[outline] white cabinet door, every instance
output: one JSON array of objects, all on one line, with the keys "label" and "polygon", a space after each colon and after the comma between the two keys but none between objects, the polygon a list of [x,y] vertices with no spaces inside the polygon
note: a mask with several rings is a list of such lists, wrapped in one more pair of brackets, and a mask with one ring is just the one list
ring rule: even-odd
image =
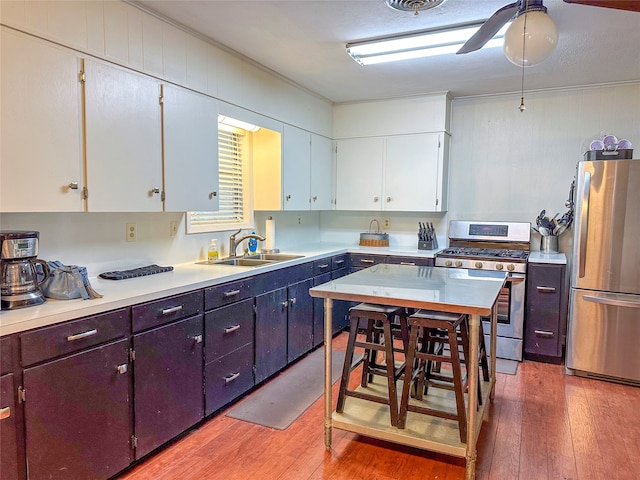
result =
[{"label": "white cabinet door", "polygon": [[336,192],[336,209],[341,210],[381,210],[383,168],[384,152],[384,137],[372,137],[370,138],[346,139],[337,141]]},{"label": "white cabinet door", "polygon": [[219,203],[218,186],[217,103],[211,98],[167,83],[163,88],[164,173],[165,211],[217,211]]},{"label": "white cabinet door", "polygon": [[160,86],[153,78],[101,63],[85,60],[87,181],[88,193],[88,210],[95,212],[145,212],[162,211],[161,191],[162,187],[161,131],[160,110]]},{"label": "white cabinet door", "polygon": [[311,146],[310,133],[306,131],[285,124],[283,131],[283,201],[282,205],[284,210],[309,210],[310,206],[310,164]]},{"label": "white cabinet door", "polygon": [[386,138],[385,180],[384,187],[383,209],[389,211],[438,211],[438,191],[440,160],[440,134],[436,133],[390,136]]},{"label": "white cabinet door", "polygon": [[[0,210],[7,212],[60,212],[83,211],[84,205],[81,194],[83,188],[80,115],[79,59],[71,52],[2,28],[1,35],[1,93]],[[68,187],[73,184],[77,185],[77,189]]]},{"label": "white cabinet door", "polygon": [[316,134],[311,134],[311,150],[310,161],[311,167],[310,182],[311,210],[328,210],[332,209],[333,177],[333,140]]}]

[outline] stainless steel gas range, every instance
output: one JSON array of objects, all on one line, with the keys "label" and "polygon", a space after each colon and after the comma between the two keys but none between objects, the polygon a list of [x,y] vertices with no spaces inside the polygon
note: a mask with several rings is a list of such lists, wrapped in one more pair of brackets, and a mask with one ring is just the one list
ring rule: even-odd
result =
[{"label": "stainless steel gas range", "polygon": [[[523,353],[524,309],[527,263],[530,247],[531,223],[511,222],[449,221],[449,247],[436,254],[435,266],[439,267],[462,268],[473,270],[496,270],[508,272],[507,281],[498,298],[498,323],[496,357],[521,361]],[[487,349],[489,346],[489,335],[490,329],[489,318],[483,318],[483,325]]]}]

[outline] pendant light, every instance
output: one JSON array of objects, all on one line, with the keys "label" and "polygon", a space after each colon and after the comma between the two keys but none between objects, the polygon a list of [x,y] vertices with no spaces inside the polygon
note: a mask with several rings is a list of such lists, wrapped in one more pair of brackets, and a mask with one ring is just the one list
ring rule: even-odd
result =
[{"label": "pendant light", "polygon": [[505,33],[504,46],[504,54],[509,61],[518,66],[531,66],[539,64],[551,55],[555,48],[558,40],[558,30],[554,21],[546,12],[546,7],[540,5],[540,9],[526,11],[515,19]]}]

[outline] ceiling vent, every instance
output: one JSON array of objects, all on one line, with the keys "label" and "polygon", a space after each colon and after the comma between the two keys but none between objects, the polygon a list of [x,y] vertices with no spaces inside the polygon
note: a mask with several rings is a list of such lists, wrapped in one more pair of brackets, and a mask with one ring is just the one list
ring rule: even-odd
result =
[{"label": "ceiling vent", "polygon": [[396,10],[401,11],[413,11],[415,15],[419,15],[419,11],[428,10],[438,6],[446,2],[446,0],[385,0],[385,3],[390,7]]}]

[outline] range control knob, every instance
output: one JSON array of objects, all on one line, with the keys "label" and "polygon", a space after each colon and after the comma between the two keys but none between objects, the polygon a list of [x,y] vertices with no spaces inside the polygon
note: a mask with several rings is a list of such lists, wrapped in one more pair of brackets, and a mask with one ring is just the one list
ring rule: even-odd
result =
[{"label": "range control knob", "polygon": [[504,267],[502,263],[497,263],[499,264],[495,264],[497,265],[495,266],[497,270],[503,270]]},{"label": "range control knob", "polygon": [[450,267],[452,265],[452,261],[450,260],[446,260],[444,264],[446,267]]},{"label": "range control knob", "polygon": [[479,269],[481,269],[483,267],[483,263],[481,262],[475,262],[475,267]]},{"label": "range control knob", "polygon": [[509,264],[508,266],[507,264],[507,270],[511,272],[515,270],[515,266],[513,264]]},{"label": "range control knob", "polygon": [[455,266],[458,268],[462,267],[462,261],[458,260],[455,262]]}]

